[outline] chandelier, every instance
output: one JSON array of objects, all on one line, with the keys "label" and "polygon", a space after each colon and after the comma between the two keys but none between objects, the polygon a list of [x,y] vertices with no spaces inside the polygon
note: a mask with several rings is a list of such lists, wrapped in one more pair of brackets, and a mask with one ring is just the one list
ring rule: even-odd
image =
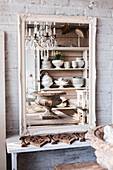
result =
[{"label": "chandelier", "polygon": [[56,27],[55,29],[56,24],[54,21],[54,23],[50,22],[35,22],[33,23],[29,22],[27,23],[26,21],[26,27],[25,44],[26,50],[30,48],[30,49],[37,50],[35,49],[40,49],[45,51],[45,50],[49,51],[47,50],[51,47],[55,47],[57,46],[56,35]]}]

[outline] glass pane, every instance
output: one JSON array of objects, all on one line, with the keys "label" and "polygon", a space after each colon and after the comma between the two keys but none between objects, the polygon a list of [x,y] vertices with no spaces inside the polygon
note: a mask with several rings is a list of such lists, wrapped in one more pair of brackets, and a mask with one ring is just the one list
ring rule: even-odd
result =
[{"label": "glass pane", "polygon": [[89,65],[88,67],[89,55],[88,49],[89,43],[89,25],[85,24],[54,23],[44,22],[26,22],[26,34],[25,38],[26,54],[26,108],[27,126],[48,126],[69,125],[88,124],[89,114],[89,105],[88,107],[89,99]]}]

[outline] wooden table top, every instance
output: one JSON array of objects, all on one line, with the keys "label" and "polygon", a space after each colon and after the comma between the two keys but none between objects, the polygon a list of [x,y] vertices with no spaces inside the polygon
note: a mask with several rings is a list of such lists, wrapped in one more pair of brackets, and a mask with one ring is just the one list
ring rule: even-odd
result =
[{"label": "wooden table top", "polygon": [[104,168],[97,164],[97,162],[83,162],[81,163],[77,163],[63,164],[56,165],[54,166],[54,170],[79,170],[77,169],[82,170],[108,170]]}]

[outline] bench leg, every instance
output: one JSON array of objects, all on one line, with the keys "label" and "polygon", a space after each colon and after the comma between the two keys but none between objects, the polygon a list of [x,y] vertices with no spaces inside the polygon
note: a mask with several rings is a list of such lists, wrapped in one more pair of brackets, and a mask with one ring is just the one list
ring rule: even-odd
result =
[{"label": "bench leg", "polygon": [[17,154],[16,153],[12,153],[11,155],[12,163],[12,170],[17,170]]}]

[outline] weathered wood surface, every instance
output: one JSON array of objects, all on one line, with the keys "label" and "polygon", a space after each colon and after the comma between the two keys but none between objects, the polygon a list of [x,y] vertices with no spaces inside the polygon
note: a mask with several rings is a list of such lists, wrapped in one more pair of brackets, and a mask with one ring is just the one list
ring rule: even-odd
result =
[{"label": "weathered wood surface", "polygon": [[78,170],[76,169],[81,170],[108,170],[104,168],[97,164],[97,162],[84,162],[82,163],[76,163],[64,164],[56,165],[54,166],[54,170]]},{"label": "weathered wood surface", "polygon": [[[27,120],[27,125],[35,125],[40,126],[43,125],[43,126],[47,125],[45,126],[50,125],[64,125],[68,124],[66,125],[72,124],[76,124],[76,125],[80,122],[76,120],[70,117],[71,118],[61,118],[55,119],[53,116],[53,119],[51,115],[51,117],[49,116],[48,115],[48,119],[41,119],[43,120],[39,119],[41,120],[37,119],[32,119],[32,118],[29,120]],[[45,118],[47,118],[46,116]]]},{"label": "weathered wood surface", "polygon": [[63,91],[59,91],[55,92],[57,91],[53,92],[50,91],[46,92],[36,92],[38,91],[34,92],[33,91],[32,95],[37,96],[48,97],[52,97],[53,96],[66,94],[67,93]]},{"label": "weathered wood surface", "polygon": [[34,145],[38,147],[41,147],[47,143],[50,143],[51,139],[49,137],[45,136],[36,136],[32,137],[26,137],[25,140],[25,144],[26,142],[32,144],[30,145]]}]

